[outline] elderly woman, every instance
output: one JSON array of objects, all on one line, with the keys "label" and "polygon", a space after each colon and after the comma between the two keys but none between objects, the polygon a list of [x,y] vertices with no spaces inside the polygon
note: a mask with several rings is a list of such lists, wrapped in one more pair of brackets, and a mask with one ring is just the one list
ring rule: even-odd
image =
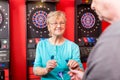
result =
[{"label": "elderly woman", "polygon": [[70,80],[70,77],[68,73],[69,69],[83,69],[82,66],[82,64],[80,60],[80,56],[79,47],[74,43],[70,41],[63,37],[64,32],[66,27],[66,18],[64,13],[60,11],[52,11],[54,12],[50,12],[47,17],[47,24],[49,32],[51,37],[47,39],[41,40],[38,44],[36,50],[36,56],[34,64],[34,68],[33,71],[35,75],[37,75],[42,76],[41,80]]}]

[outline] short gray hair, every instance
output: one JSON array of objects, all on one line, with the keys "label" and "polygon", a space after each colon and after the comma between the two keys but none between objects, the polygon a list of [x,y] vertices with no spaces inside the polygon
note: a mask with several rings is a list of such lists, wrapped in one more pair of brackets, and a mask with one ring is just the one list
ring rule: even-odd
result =
[{"label": "short gray hair", "polygon": [[46,21],[48,25],[49,23],[50,22],[57,19],[59,17],[63,17],[63,18],[66,23],[66,17],[64,12],[60,11],[51,11],[47,16],[47,21]]}]

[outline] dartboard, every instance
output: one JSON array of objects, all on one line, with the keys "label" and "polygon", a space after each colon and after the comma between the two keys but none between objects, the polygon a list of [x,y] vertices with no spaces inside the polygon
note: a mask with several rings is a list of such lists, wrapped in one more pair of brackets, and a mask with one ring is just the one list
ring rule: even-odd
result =
[{"label": "dartboard", "polygon": [[8,26],[9,28],[8,19],[8,9],[9,11],[8,7],[8,3],[3,1],[0,1],[0,38],[6,38],[8,35]]},{"label": "dartboard", "polygon": [[0,15],[0,25],[2,23],[3,19],[1,12]]},{"label": "dartboard", "polygon": [[31,10],[29,10],[28,19],[28,24],[30,25],[29,28],[32,28],[34,30],[41,30],[39,29],[43,30],[42,29],[47,27],[46,24],[46,20],[49,9],[50,8],[47,9],[45,8],[41,8],[44,6],[38,6],[40,7],[36,6],[35,9],[33,6]]},{"label": "dartboard", "polygon": [[81,22],[80,22],[84,28],[92,28],[94,26],[95,22],[95,17],[92,13],[88,12],[87,12],[83,14],[81,18]]},{"label": "dartboard", "polygon": [[1,38],[2,36],[2,38],[7,36],[7,32],[6,32],[8,29],[8,3],[2,2],[0,2],[0,34],[4,34],[5,35],[0,35]]},{"label": "dartboard", "polygon": [[27,5],[27,27],[28,37],[31,38],[36,38],[34,37],[40,38],[41,37],[42,38],[50,36],[47,34],[49,34],[46,23],[47,14],[51,11],[55,10],[55,5],[51,3],[36,3],[38,2],[34,3],[29,2]]},{"label": "dartboard", "polygon": [[45,28],[46,26],[46,21],[47,13],[44,11],[43,11],[39,10],[41,11],[36,11],[33,15],[32,17],[32,21],[35,27],[36,26],[38,28]]},{"label": "dartboard", "polygon": [[1,27],[4,20],[3,14],[1,10],[0,11],[0,25]]},{"label": "dartboard", "polygon": [[98,18],[97,14],[92,10],[91,11],[90,5],[84,4],[80,4],[82,5],[77,6],[77,16],[76,20],[77,18],[76,22],[77,21],[76,25],[77,23],[78,36],[81,37],[98,37],[100,35],[101,29],[101,22]]}]

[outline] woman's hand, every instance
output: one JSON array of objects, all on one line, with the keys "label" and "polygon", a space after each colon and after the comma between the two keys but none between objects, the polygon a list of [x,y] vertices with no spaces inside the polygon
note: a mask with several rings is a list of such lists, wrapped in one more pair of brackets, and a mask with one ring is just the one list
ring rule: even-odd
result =
[{"label": "woman's hand", "polygon": [[78,62],[77,62],[74,60],[69,60],[67,66],[68,64],[69,69],[79,69],[79,65]]},{"label": "woman's hand", "polygon": [[56,60],[49,60],[47,63],[46,68],[48,72],[49,72],[57,66],[57,64]]}]

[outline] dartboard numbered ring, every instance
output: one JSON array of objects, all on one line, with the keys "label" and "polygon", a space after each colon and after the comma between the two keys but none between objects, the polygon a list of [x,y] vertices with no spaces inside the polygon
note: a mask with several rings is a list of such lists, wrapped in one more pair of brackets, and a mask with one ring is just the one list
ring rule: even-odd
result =
[{"label": "dartboard numbered ring", "polygon": [[37,5],[38,4],[34,4],[30,3],[31,4],[28,3],[27,18],[27,25],[28,31],[29,33],[27,34],[32,33],[34,33],[28,36],[31,37],[36,37],[34,36],[39,37],[48,37],[49,35],[48,36],[49,32],[47,28],[47,24],[46,21],[47,15],[50,11],[54,11],[55,9],[54,5],[53,5],[49,3],[45,3],[43,4],[41,3]]},{"label": "dartboard numbered ring", "polygon": [[77,12],[77,24],[78,28],[83,35],[84,33],[84,36],[91,36],[91,33],[93,37],[94,33],[96,33],[96,32],[99,28],[101,26],[101,22],[98,18],[97,14],[92,10],[91,9],[89,6],[83,5],[81,6],[79,6]]},{"label": "dartboard numbered ring", "polygon": [[36,9],[32,11],[30,16],[29,19],[29,24],[34,27],[32,28],[36,30],[39,29],[37,28],[42,29],[47,27],[46,22],[47,15],[48,11],[47,10],[43,8],[42,10],[39,8]]}]

